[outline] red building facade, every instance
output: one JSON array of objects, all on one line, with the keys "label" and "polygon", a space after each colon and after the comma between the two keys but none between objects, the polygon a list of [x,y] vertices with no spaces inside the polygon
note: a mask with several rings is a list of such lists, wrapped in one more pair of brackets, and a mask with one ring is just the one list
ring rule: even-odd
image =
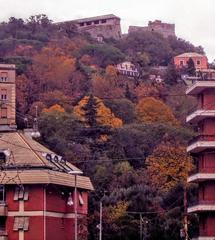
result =
[{"label": "red building facade", "polygon": [[174,57],[174,63],[177,68],[182,68],[187,66],[187,62],[191,59],[193,60],[196,70],[203,70],[208,68],[208,60],[206,56],[204,55],[193,52],[189,52],[191,53],[184,53],[180,55]]},{"label": "red building facade", "polygon": [[[81,175],[72,175],[76,172],[81,172],[74,165],[64,160],[59,156],[34,140],[29,131],[20,132],[16,130],[14,122],[5,121],[12,116],[9,114],[3,116],[3,121],[1,121],[2,116],[0,114],[0,217],[0,240],[75,240],[75,218],[78,222],[77,229],[78,239],[87,239],[87,231],[86,218],[88,211],[88,192],[94,189],[89,178]],[[11,106],[11,102],[14,104],[13,109],[15,109],[15,103],[9,99],[11,95],[7,95],[4,99],[0,99],[0,106],[4,105],[4,107]],[[15,80],[8,77],[5,81],[0,81],[2,90],[8,81],[15,86]],[[5,72],[7,67],[3,66]],[[16,75],[11,73],[11,77]],[[12,97],[14,97],[15,91]]]},{"label": "red building facade", "polygon": [[198,131],[198,135],[191,141],[187,149],[187,151],[192,154],[195,160],[196,168],[191,174],[188,179],[188,182],[193,182],[198,184],[198,192],[197,201],[193,202],[188,209],[188,213],[197,213],[199,217],[199,231],[198,235],[197,240],[215,240],[215,160],[215,91],[215,81],[208,79],[203,80],[196,78],[192,85],[187,89],[186,93],[189,95],[194,95],[197,97],[198,103],[197,109],[194,112],[187,116],[187,122],[195,126]]}]

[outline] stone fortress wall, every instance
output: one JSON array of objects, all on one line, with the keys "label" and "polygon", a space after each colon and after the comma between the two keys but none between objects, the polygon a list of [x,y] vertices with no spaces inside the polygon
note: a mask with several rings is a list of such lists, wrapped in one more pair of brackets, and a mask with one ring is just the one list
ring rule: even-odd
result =
[{"label": "stone fortress wall", "polygon": [[156,21],[149,21],[148,26],[140,27],[142,26],[130,26],[129,29],[128,33],[135,32],[141,32],[145,31],[156,32],[161,34],[166,38],[170,36],[176,36],[175,31],[175,24],[163,23],[163,22],[159,20],[154,20]]}]

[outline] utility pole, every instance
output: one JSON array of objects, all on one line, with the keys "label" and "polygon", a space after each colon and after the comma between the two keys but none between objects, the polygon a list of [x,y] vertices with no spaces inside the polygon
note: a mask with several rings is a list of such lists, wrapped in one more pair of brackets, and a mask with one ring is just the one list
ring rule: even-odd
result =
[{"label": "utility pole", "polygon": [[141,212],[140,215],[140,240],[143,240],[143,220]]},{"label": "utility pole", "polygon": [[103,229],[102,223],[103,213],[103,209],[102,198],[100,201],[100,217],[99,232],[99,240],[102,240],[102,229],[103,231],[102,227]]},{"label": "utility pole", "polygon": [[187,208],[187,187],[185,183],[184,190],[184,230],[185,240],[186,240],[190,239],[188,237],[188,223]]}]

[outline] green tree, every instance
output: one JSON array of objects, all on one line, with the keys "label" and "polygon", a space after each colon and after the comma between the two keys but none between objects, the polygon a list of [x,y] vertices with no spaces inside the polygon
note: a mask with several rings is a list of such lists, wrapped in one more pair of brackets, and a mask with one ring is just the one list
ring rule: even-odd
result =
[{"label": "green tree", "polygon": [[81,53],[83,54],[81,55],[87,54],[92,57],[94,57],[94,63],[102,67],[105,67],[109,65],[116,64],[123,61],[125,59],[125,55],[117,48],[107,44],[90,44],[92,45],[88,45],[82,49]]},{"label": "green tree", "polygon": [[97,124],[97,111],[98,103],[94,97],[93,95],[90,95],[88,100],[86,104],[83,106],[82,107],[83,113],[84,111],[84,116],[86,124],[91,127],[95,127]]},{"label": "green tree", "polygon": [[188,75],[193,76],[194,76],[196,71],[195,66],[195,64],[192,58],[189,58],[189,59],[187,63],[186,71]]}]

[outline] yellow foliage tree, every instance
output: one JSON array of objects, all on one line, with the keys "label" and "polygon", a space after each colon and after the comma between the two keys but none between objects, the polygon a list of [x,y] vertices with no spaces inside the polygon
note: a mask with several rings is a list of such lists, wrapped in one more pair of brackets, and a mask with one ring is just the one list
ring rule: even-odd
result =
[{"label": "yellow foliage tree", "polygon": [[193,168],[191,157],[187,153],[185,147],[178,145],[172,145],[168,143],[161,143],[146,160],[148,167],[147,171],[153,184],[165,192],[169,190],[175,186],[180,183],[184,184],[187,180],[188,172]]},{"label": "yellow foliage tree", "polygon": [[143,99],[137,104],[136,109],[137,119],[141,122],[156,122],[167,123],[173,125],[177,125],[179,124],[177,120],[174,116],[170,108],[161,101],[156,99],[152,97],[148,97]]},{"label": "yellow foliage tree", "polygon": [[123,201],[121,201],[117,203],[116,206],[112,207],[110,207],[110,219],[115,222],[119,221],[121,219],[127,215],[127,211],[129,204],[130,203]]},{"label": "yellow foliage tree", "polygon": [[[116,117],[115,116],[113,112],[107,107],[104,104],[99,98],[95,97],[94,98],[96,102],[96,117],[97,123],[106,126],[113,127],[115,127],[113,128],[122,126],[123,123],[121,119]],[[86,121],[85,112],[83,108],[85,107],[89,100],[89,98],[90,97],[86,96],[78,103],[78,105],[74,107],[74,112],[82,121]]]},{"label": "yellow foliage tree", "polygon": [[64,108],[57,104],[54,105],[49,108],[47,108],[43,109],[43,112],[46,113],[55,113],[53,112],[64,113],[65,112]]}]

